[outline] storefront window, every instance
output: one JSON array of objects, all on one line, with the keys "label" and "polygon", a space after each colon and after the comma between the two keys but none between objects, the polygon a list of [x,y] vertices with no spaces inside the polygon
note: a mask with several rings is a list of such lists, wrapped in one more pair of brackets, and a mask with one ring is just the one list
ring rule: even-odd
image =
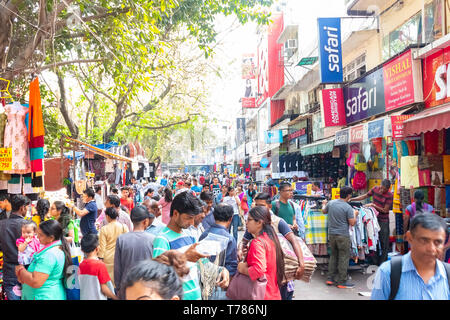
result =
[{"label": "storefront window", "polygon": [[421,35],[422,29],[421,16],[421,12],[419,12],[404,24],[389,34],[389,49],[391,57],[401,52],[405,49],[412,44],[416,44],[421,42]]},{"label": "storefront window", "polygon": [[434,1],[425,6],[425,18],[424,22],[425,30],[425,42],[430,43],[438,38],[442,37],[443,33],[442,22],[443,14],[442,10],[443,4],[442,0],[434,0]]}]

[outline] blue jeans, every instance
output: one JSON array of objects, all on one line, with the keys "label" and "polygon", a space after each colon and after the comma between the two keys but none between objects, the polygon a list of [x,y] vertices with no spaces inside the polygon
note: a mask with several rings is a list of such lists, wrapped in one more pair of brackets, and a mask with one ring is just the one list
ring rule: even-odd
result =
[{"label": "blue jeans", "polygon": [[219,287],[216,287],[213,292],[211,296],[210,295],[209,300],[229,300],[227,296],[226,295],[226,291]]},{"label": "blue jeans", "polygon": [[288,288],[288,284],[286,282],[286,284],[280,287],[280,292],[282,300],[292,300],[294,292],[294,291],[289,292],[287,286]]},{"label": "blue jeans", "polygon": [[21,289],[21,285],[18,281],[15,275],[15,265],[13,264],[8,263],[4,263],[3,268],[3,283],[2,288],[4,291],[8,300],[21,300],[21,296],[16,294],[13,289],[13,288],[17,286],[17,288]]},{"label": "blue jeans", "polygon": [[235,239],[237,243],[238,239],[238,229],[240,222],[240,216],[238,214],[234,214],[236,215],[233,215],[232,222],[230,228],[230,232],[232,227],[233,230],[233,236]]}]

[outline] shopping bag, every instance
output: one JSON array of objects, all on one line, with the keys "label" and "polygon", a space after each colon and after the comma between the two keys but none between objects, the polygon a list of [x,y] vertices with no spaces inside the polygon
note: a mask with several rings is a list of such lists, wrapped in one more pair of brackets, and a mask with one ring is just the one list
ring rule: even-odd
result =
[{"label": "shopping bag", "polygon": [[251,280],[249,276],[237,272],[231,281],[227,290],[226,295],[229,299],[234,300],[264,300],[266,290],[267,280],[265,275],[255,281]]},{"label": "shopping bag", "polygon": [[78,275],[79,266],[83,259],[83,254],[80,247],[77,246],[72,243],[70,247],[71,256],[72,260],[72,265],[68,267],[67,272],[68,276],[65,280],[66,300],[80,300],[80,287]]}]

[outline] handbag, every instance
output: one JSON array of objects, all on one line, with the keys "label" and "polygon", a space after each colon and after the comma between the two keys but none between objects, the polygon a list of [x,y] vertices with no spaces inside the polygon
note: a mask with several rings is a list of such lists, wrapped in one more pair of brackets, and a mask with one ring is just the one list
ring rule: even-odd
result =
[{"label": "handbag", "polygon": [[247,212],[249,209],[247,199],[247,197],[243,197],[241,201],[241,207],[244,212]]},{"label": "handbag", "polygon": [[[227,290],[226,295],[229,299],[234,300],[264,300],[265,294],[266,293],[267,279],[265,275],[254,281],[248,276],[237,272],[231,281]],[[265,243],[263,239],[264,245],[265,247]]]},{"label": "handbag", "polygon": [[83,258],[83,254],[80,247],[76,246],[72,243],[70,249],[72,261],[72,265],[68,267],[67,272],[71,274],[64,280],[66,295],[66,300],[80,300],[80,287],[78,275],[79,264],[80,264]]}]

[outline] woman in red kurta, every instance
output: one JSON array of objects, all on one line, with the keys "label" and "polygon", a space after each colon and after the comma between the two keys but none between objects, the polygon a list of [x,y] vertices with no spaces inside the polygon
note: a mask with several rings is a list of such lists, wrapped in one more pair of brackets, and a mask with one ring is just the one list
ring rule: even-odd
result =
[{"label": "woman in red kurta", "polygon": [[260,206],[254,208],[249,211],[246,226],[248,231],[253,235],[254,239],[251,241],[247,256],[247,261],[238,264],[238,271],[249,276],[253,281],[265,275],[267,280],[266,292],[263,300],[281,300],[281,297],[279,288],[283,279],[284,271],[284,258],[282,249],[277,236],[271,224],[271,218],[269,210],[265,207]]}]

